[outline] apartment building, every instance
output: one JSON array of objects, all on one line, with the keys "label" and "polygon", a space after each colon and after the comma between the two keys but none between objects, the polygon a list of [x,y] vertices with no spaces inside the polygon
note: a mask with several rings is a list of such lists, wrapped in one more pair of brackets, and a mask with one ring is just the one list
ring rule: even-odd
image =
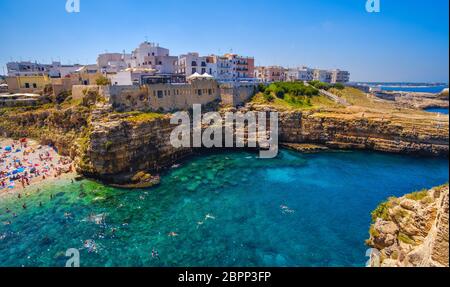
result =
[{"label": "apartment building", "polygon": [[266,83],[285,81],[286,79],[286,75],[285,68],[284,68],[280,66],[260,66],[255,68],[254,73],[255,78],[256,78],[260,81]]},{"label": "apartment building", "polygon": [[97,60],[97,65],[101,72],[104,73],[109,74],[116,73],[127,68],[128,68],[127,62],[126,61],[131,59],[131,55],[130,54],[120,53],[106,53],[98,55]]},{"label": "apartment building", "polygon": [[350,78],[350,74],[348,71],[344,71],[337,69],[331,71],[331,83],[345,83],[349,82]]},{"label": "apartment building", "polygon": [[314,76],[314,70],[307,67],[300,67],[298,68],[292,68],[287,70],[286,73],[286,81],[299,81],[308,82],[313,80]]},{"label": "apartment building", "polygon": [[54,78],[64,77],[82,67],[81,65],[63,65],[59,62],[53,62],[50,64],[42,64],[35,62],[23,62],[11,62],[7,63],[8,76],[38,76],[45,75]]},{"label": "apartment building", "polygon": [[154,69],[156,72],[164,74],[170,74],[175,73],[176,67],[176,63],[178,59],[176,56],[170,56],[169,49],[163,48],[158,45],[159,44],[151,43],[146,41],[140,44],[132,53],[130,59],[126,59],[127,66],[131,68],[143,68]]},{"label": "apartment building", "polygon": [[204,57],[198,55],[200,54],[194,52],[183,55],[180,55],[176,63],[176,73],[188,77],[196,73],[201,74],[206,74],[204,73],[213,74],[213,67],[212,63],[208,63],[211,59]]},{"label": "apartment building", "polygon": [[235,54],[228,53],[230,54],[225,54],[223,57],[228,60],[232,67],[233,77],[234,80],[238,80],[249,79],[254,78],[255,67],[255,63],[254,58],[250,57],[246,57]]},{"label": "apartment building", "polygon": [[332,74],[331,71],[319,69],[314,69],[313,74],[313,80],[327,83],[331,83],[332,78]]}]

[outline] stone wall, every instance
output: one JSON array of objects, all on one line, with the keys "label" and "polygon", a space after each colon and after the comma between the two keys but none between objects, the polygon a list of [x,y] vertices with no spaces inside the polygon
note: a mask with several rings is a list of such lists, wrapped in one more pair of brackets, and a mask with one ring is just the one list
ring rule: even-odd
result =
[{"label": "stone wall", "polygon": [[220,84],[220,89],[222,104],[229,106],[233,106],[233,107],[241,105],[245,103],[254,95],[256,90],[256,86],[252,84],[246,85],[241,85],[237,86],[232,84]]},{"label": "stone wall", "polygon": [[109,100],[114,109],[118,111],[163,111],[186,110],[192,109],[193,104],[200,104],[205,105],[220,100],[220,91],[217,82],[213,80],[194,80],[190,83],[180,84],[154,84],[142,86],[109,86]]}]

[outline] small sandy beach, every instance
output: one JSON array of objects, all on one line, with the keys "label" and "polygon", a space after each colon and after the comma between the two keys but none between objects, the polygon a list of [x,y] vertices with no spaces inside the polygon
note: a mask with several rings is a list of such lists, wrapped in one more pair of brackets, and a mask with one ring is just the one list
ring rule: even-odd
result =
[{"label": "small sandy beach", "polygon": [[0,138],[0,200],[6,196],[11,196],[29,193],[27,192],[35,191],[37,186],[42,183],[62,178],[73,177],[76,175],[71,158],[60,156],[53,147],[41,145],[36,141],[29,139],[14,140],[10,139]]}]

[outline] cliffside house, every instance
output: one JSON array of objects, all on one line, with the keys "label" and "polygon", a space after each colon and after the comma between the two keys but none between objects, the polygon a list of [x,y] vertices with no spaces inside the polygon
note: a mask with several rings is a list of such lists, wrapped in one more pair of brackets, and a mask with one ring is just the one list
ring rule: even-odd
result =
[{"label": "cliffside house", "polygon": [[23,75],[21,76],[10,76],[6,77],[6,81],[8,86],[8,91],[11,93],[35,93],[44,90],[45,86],[51,84],[50,78],[46,75]]}]

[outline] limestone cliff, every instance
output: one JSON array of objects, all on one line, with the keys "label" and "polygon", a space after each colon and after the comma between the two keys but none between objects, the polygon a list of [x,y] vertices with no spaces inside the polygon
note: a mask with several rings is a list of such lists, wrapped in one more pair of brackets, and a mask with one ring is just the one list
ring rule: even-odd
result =
[{"label": "limestone cliff", "polygon": [[449,131],[448,118],[433,118],[427,115],[417,115],[413,117],[406,117],[399,114],[375,114],[360,112],[308,111],[303,112],[284,112],[280,114],[280,141],[291,143],[313,143],[326,145],[331,148],[352,149],[362,149],[401,153],[409,153],[442,156],[448,156],[449,148]]},{"label": "limestone cliff", "polygon": [[157,171],[164,167],[169,166],[181,158],[191,153],[191,149],[181,148],[174,148],[170,143],[170,135],[174,126],[170,125],[170,117],[167,115],[151,114],[147,113],[141,114],[137,113],[135,116],[128,114],[111,114],[98,120],[92,120],[89,135],[84,149],[78,160],[78,171],[86,175],[98,178],[115,183],[123,183],[140,171]]},{"label": "limestone cliff", "polygon": [[370,228],[370,237],[366,243],[376,249],[380,252],[372,252],[371,266],[394,267],[408,267],[419,266],[423,267],[442,266],[449,266],[449,186],[445,185],[428,190],[412,193],[399,198],[391,198],[386,202],[381,204],[372,214],[374,222]]},{"label": "limestone cliff", "polygon": [[55,146],[61,154],[74,157],[77,155],[77,147],[75,143],[86,128],[88,124],[88,119],[90,115],[90,110],[82,106],[72,106],[64,108],[60,107],[34,108],[13,108],[0,110],[0,136],[17,138],[26,137],[33,138],[44,144],[51,144]]},{"label": "limestone cliff", "polygon": [[[178,149],[170,146],[169,137],[174,126],[170,125],[170,115],[134,112],[128,113],[116,113],[109,107],[100,103],[88,108],[82,105],[24,110],[0,110],[0,135],[12,137],[29,137],[37,139],[44,143],[51,143],[58,147],[59,151],[76,159],[77,169],[81,174],[118,183],[122,183],[139,171],[157,171],[172,164],[193,151],[187,148]],[[283,111],[279,113],[279,141],[289,143],[306,143],[323,145],[330,148],[363,149],[401,153],[409,153],[440,156],[448,156],[449,146],[449,128],[448,117],[437,117],[428,113],[408,112],[403,110],[383,112],[366,110],[362,112],[356,108],[350,107],[344,109],[329,109],[297,111]],[[256,110],[251,106],[247,106],[244,110]],[[271,107],[265,107],[264,111],[270,111]]]}]

